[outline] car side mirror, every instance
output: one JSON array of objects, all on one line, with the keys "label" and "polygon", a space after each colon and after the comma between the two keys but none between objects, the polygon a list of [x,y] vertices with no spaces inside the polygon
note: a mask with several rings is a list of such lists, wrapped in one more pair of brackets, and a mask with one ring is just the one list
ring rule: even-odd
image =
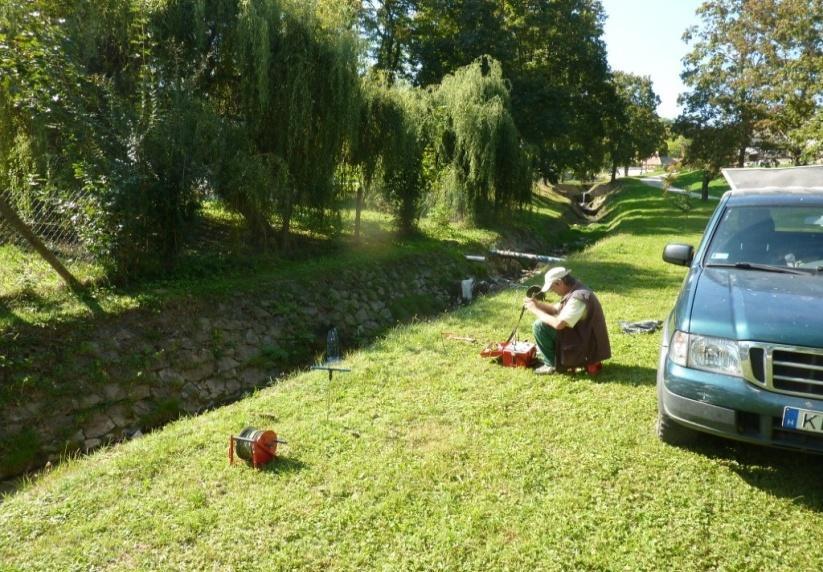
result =
[{"label": "car side mirror", "polygon": [[673,243],[665,246],[663,253],[663,260],[672,264],[684,266],[689,266],[693,260],[694,254],[694,249],[691,245],[685,244]]}]

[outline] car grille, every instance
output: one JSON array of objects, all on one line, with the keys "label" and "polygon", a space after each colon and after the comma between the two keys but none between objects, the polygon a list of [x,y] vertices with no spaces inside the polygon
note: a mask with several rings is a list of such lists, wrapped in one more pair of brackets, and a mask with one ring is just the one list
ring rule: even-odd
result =
[{"label": "car grille", "polygon": [[823,350],[820,349],[762,345],[758,344],[749,347],[749,364],[748,373],[752,381],[776,391],[801,396],[805,396],[818,398],[823,396]]},{"label": "car grille", "polygon": [[774,388],[793,392],[814,395],[823,395],[823,355],[775,350],[773,354],[772,365],[772,375]]}]

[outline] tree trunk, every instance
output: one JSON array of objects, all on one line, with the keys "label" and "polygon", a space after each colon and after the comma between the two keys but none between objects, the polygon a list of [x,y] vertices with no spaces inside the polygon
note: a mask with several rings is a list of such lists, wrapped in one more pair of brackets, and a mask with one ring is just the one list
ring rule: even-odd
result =
[{"label": "tree trunk", "polygon": [[354,237],[356,241],[360,241],[361,218],[361,214],[363,206],[364,199],[364,195],[363,186],[360,184],[358,184],[356,196],[356,212],[355,216]]},{"label": "tree trunk", "polygon": [[624,167],[624,176],[628,177],[629,175],[629,167],[630,166],[626,165]]},{"label": "tree trunk", "polygon": [[709,195],[709,183],[712,177],[711,173],[708,171],[704,171],[702,183],[701,194],[701,201],[708,201]]},{"label": "tree trunk", "polygon": [[287,197],[287,201],[284,208],[281,228],[280,245],[284,251],[288,251],[290,244],[290,219],[293,213],[293,205],[291,193],[290,191],[286,193]]},{"label": "tree trunk", "polygon": [[78,294],[83,294],[83,286],[62,264],[17,215],[13,208],[7,203],[3,197],[0,197],[0,215],[17,231],[60,276],[64,280],[71,290]]},{"label": "tree trunk", "polygon": [[616,161],[612,163],[611,178],[611,183],[614,183],[616,180],[616,175],[618,168],[617,162]]},{"label": "tree trunk", "polygon": [[739,149],[737,167],[741,168],[745,166],[746,151],[746,146],[744,145]]}]

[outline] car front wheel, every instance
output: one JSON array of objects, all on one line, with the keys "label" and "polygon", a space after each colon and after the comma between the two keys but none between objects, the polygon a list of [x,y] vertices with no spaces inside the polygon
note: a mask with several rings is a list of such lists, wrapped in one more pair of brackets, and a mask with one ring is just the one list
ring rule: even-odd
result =
[{"label": "car front wheel", "polygon": [[679,424],[671,418],[661,411],[658,411],[657,434],[659,439],[665,443],[674,446],[686,446],[694,444],[699,440],[700,433]]}]

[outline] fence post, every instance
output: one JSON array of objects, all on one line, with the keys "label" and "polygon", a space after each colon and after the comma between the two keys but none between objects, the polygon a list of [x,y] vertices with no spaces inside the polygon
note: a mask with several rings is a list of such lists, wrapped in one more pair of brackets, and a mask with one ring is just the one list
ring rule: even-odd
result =
[{"label": "fence post", "polygon": [[28,227],[19,217],[2,195],[0,195],[0,213],[15,230],[20,233],[38,253],[60,276],[73,291],[79,294],[84,292],[83,286],[62,264],[56,257]]}]

